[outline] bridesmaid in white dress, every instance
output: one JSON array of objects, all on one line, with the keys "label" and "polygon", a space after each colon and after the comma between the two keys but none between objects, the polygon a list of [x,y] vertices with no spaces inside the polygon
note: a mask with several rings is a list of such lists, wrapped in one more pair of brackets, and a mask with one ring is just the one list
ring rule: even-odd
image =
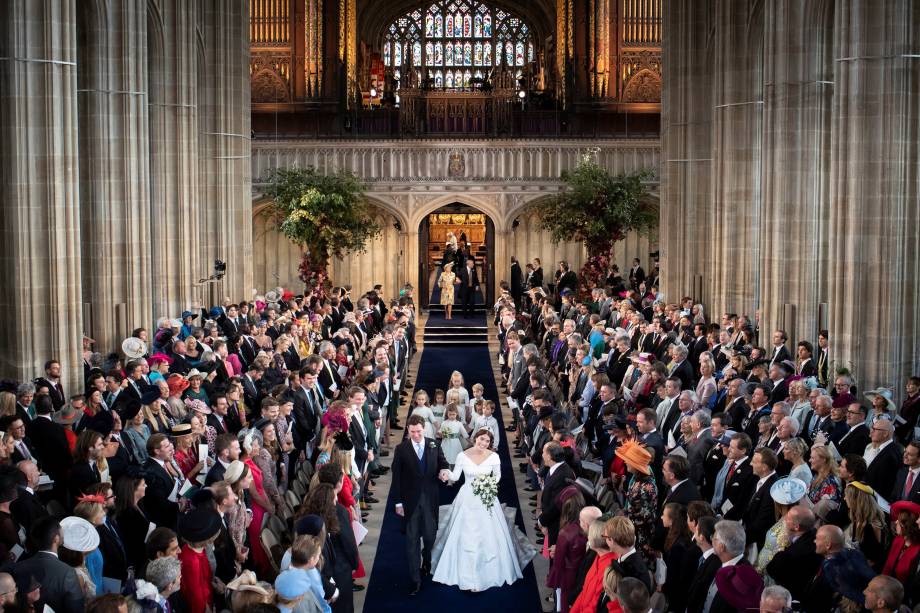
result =
[{"label": "bridesmaid in white dress", "polygon": [[434,414],[429,406],[429,397],[426,391],[420,389],[415,393],[411,415],[419,415],[425,419],[424,436],[430,439],[434,439],[436,431]]},{"label": "bridesmaid in white dress", "polygon": [[[458,371],[453,371],[449,381],[448,395],[453,391],[459,392],[459,402],[465,405],[469,405],[470,396],[468,391],[465,387],[463,374]],[[449,396],[447,401],[450,401]]]},{"label": "bridesmaid in white dress", "polygon": [[449,389],[446,394],[447,405],[450,406],[452,403],[456,407],[458,414],[458,419],[462,424],[467,425],[469,421],[468,416],[468,405],[460,401],[460,395],[458,391],[454,389]]},{"label": "bridesmaid in white dress", "polygon": [[447,460],[452,467],[456,464],[458,455],[461,454],[468,441],[468,434],[462,423],[458,420],[458,410],[456,404],[449,404],[445,412],[445,418],[440,427],[438,434],[441,439],[441,448],[444,455]]},{"label": "bridesmaid in white dress", "polygon": [[444,390],[440,389],[435,389],[435,400],[431,407],[431,409],[435,419],[435,428],[438,430],[445,417],[445,411],[446,407],[445,394]]},{"label": "bridesmaid in white dress", "polygon": [[536,550],[526,537],[514,524],[515,510],[504,507],[496,497],[488,508],[473,491],[472,482],[478,476],[490,473],[500,481],[501,467],[498,454],[490,450],[493,442],[491,431],[482,430],[476,433],[473,447],[458,455],[456,465],[450,476],[450,481],[456,481],[463,473],[464,483],[451,506],[441,506],[438,532],[432,554],[433,580],[443,584],[458,586],[462,590],[480,591],[515,582],[523,577],[522,569],[536,556]]}]

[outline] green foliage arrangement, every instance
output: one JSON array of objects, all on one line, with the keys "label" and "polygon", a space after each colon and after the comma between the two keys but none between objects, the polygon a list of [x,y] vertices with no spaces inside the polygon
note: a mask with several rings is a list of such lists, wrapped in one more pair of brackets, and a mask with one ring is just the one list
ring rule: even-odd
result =
[{"label": "green foliage arrangement", "polygon": [[294,243],[305,248],[300,268],[301,279],[308,285],[326,284],[328,277],[327,269],[331,258],[364,251],[367,243],[382,231],[373,219],[373,209],[365,197],[365,186],[353,173],[342,171],[331,174],[322,174],[312,167],[275,169],[270,173],[267,193],[273,198],[272,218],[278,230]]}]

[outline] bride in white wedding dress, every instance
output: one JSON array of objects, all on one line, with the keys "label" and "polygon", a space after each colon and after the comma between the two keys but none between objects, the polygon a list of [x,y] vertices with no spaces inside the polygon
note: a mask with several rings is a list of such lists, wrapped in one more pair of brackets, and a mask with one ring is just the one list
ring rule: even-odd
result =
[{"label": "bride in white wedding dress", "polygon": [[458,455],[455,467],[450,476],[450,482],[457,481],[462,473],[465,480],[452,505],[440,507],[437,537],[432,552],[433,580],[442,584],[455,585],[463,590],[480,591],[505,584],[511,584],[523,577],[522,570],[536,554],[536,548],[514,524],[515,510],[502,506],[496,497],[487,508],[473,490],[473,480],[478,476],[491,473],[497,482],[500,478],[501,466],[498,454],[490,450],[493,434],[488,430],[482,429],[477,432],[473,447]]}]

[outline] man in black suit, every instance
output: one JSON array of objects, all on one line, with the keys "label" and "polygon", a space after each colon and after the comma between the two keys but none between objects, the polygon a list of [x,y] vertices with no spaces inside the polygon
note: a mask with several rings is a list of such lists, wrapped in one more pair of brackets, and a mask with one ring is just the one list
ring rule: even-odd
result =
[{"label": "man in black suit", "polygon": [[560,492],[575,480],[575,474],[565,461],[565,450],[558,442],[550,441],[543,446],[542,457],[544,465],[547,469],[541,494],[541,511],[538,521],[545,539],[547,539],[550,546],[554,545],[558,536],[561,507],[557,499]]},{"label": "man in black suit", "polygon": [[46,605],[57,613],[82,613],[85,609],[85,599],[74,568],[58,559],[58,550],[63,544],[62,532],[59,522],[54,517],[45,517],[34,522],[31,538],[37,552],[34,556],[18,562],[15,569],[17,575],[33,577],[41,585],[40,598],[34,605],[35,610],[43,610]]},{"label": "man in black suit", "polygon": [[533,272],[530,274],[528,283],[530,288],[542,288],[543,284],[543,272],[540,258],[534,258],[532,265]]},{"label": "man in black suit", "polygon": [[770,391],[768,404],[772,406],[778,402],[781,402],[787,399],[789,394],[788,385],[788,377],[794,373],[794,363],[787,361],[783,361],[770,366],[769,373],[769,377],[772,383],[772,387]]},{"label": "man in black suit", "polygon": [[146,448],[149,457],[145,463],[147,489],[143,502],[144,510],[151,521],[158,526],[175,529],[178,513],[178,494],[181,484],[181,479],[173,472],[173,468],[170,462],[174,454],[174,447],[166,435],[158,433],[153,435],[148,439]]},{"label": "man in black suit", "polygon": [[53,405],[50,396],[42,396],[35,399],[36,416],[27,427],[27,433],[34,445],[40,468],[54,480],[53,497],[66,506],[69,502],[67,493],[68,487],[67,482],[68,476],[73,460],[63,427],[52,420]]},{"label": "man in black suit", "polygon": [[885,493],[893,490],[898,471],[902,465],[903,449],[893,438],[894,431],[892,422],[886,419],[879,419],[872,424],[870,433],[871,443],[866,449],[864,455],[867,465],[866,481],[876,492]]},{"label": "man in black suit", "polygon": [[319,383],[327,400],[331,401],[341,396],[342,379],[338,371],[335,361],[336,349],[334,344],[330,341],[324,341],[320,343],[318,354],[322,357],[322,362],[319,370],[317,374]]},{"label": "man in black suit", "polygon": [[222,487],[212,488],[214,495],[214,502],[221,519],[221,524],[218,536],[214,543],[214,554],[216,563],[215,576],[226,584],[233,580],[238,574],[237,548],[229,530],[225,513],[237,507],[237,496],[227,484],[222,484]]},{"label": "man in black suit", "polygon": [[23,527],[27,535],[31,534],[31,529],[34,522],[40,518],[48,516],[47,510],[36,494],[40,477],[40,473],[34,461],[24,460],[17,463],[18,470],[23,474],[18,489],[18,497],[10,503],[10,511],[16,524]]},{"label": "man in black suit", "polygon": [[905,446],[902,458],[903,465],[898,472],[893,489],[887,500],[894,502],[904,500],[920,503],[920,442],[912,441]]},{"label": "man in black suit", "polygon": [[10,433],[14,441],[14,448],[10,460],[14,464],[24,460],[35,460],[35,453],[30,440],[26,435],[26,421],[17,414],[13,414],[0,419],[0,431],[6,432]]},{"label": "man in black suit", "polygon": [[776,553],[766,568],[768,575],[781,585],[789,590],[794,600],[802,601],[811,582],[819,570],[823,558],[816,553],[815,544],[816,531],[815,527],[816,521],[814,513],[808,508],[801,506],[793,506],[785,516],[784,521],[790,544],[784,549]]},{"label": "man in black suit", "polygon": [[694,376],[693,367],[687,359],[688,353],[687,347],[681,343],[674,343],[669,349],[673,365],[668,376],[675,376],[679,378],[681,382],[681,390],[692,390],[696,387],[693,382]]},{"label": "man in black suit", "polygon": [[59,361],[54,359],[46,362],[44,366],[45,375],[36,379],[35,384],[36,389],[43,387],[48,388],[48,395],[52,402],[53,407],[55,411],[61,409],[66,402],[66,397],[62,386],[60,382],[61,372],[61,365]]},{"label": "man in black suit", "polygon": [[578,282],[576,273],[570,270],[568,263],[564,261],[559,261],[558,265],[559,275],[557,282],[556,291],[557,296],[561,296],[564,290],[568,290],[570,293],[574,293],[577,289]]},{"label": "man in black suit", "polygon": [[693,501],[702,500],[696,485],[690,478],[690,464],[686,457],[679,455],[670,455],[664,460],[662,472],[665,483],[669,486],[661,506],[671,503],[677,503],[686,507]]},{"label": "man in black suit", "polygon": [[514,301],[517,310],[521,308],[521,299],[523,291],[522,271],[516,256],[511,256],[510,275],[510,292]]},{"label": "man in black suit", "polygon": [[657,482],[661,483],[661,469],[665,452],[665,443],[661,433],[656,428],[656,417],[655,412],[651,409],[643,409],[636,414],[636,427],[639,433],[639,441],[645,445],[649,450],[653,452],[652,467]]},{"label": "man in black suit", "polygon": [[786,345],[788,340],[788,336],[784,330],[777,330],[772,333],[772,342],[773,346],[771,352],[769,362],[770,367],[788,360],[791,361],[792,357],[790,352]]},{"label": "man in black suit", "polygon": [[645,281],[646,276],[645,272],[640,265],[640,261],[639,258],[634,258],[632,267],[630,269],[629,275],[628,279],[633,290],[638,290],[639,284]]},{"label": "man in black suit", "polygon": [[475,297],[476,292],[479,290],[480,282],[473,258],[469,258],[463,267],[461,267],[458,273],[458,277],[462,283],[457,287],[464,306],[464,318],[469,318],[472,316]]},{"label": "man in black suit", "polygon": [[[686,445],[687,458],[690,468],[690,478],[699,488],[703,485],[706,466],[705,459],[715,443],[712,433],[711,422],[713,418],[705,411],[696,411],[690,419],[691,436]],[[715,418],[721,428],[721,414],[716,414]]]},{"label": "man in black suit", "polygon": [[858,403],[852,403],[846,409],[846,416],[845,420],[849,430],[835,443],[841,457],[852,453],[862,455],[870,442],[870,431],[865,423],[867,415],[867,408]]},{"label": "man in black suit", "polygon": [[641,581],[648,591],[652,592],[651,575],[642,555],[636,549],[636,535],[634,525],[625,516],[617,516],[610,520],[605,527],[606,541],[611,550],[615,553],[617,559],[611,562],[611,568],[615,569],[619,577],[623,578],[628,577]]},{"label": "man in black suit", "polygon": [[238,438],[233,433],[225,433],[216,437],[214,445],[216,460],[215,464],[209,469],[205,479],[205,486],[209,486],[224,479],[225,472],[228,466],[234,461],[239,459],[240,449]]},{"label": "man in black suit", "polygon": [[686,610],[690,613],[697,613],[703,610],[709,588],[713,583],[716,573],[721,566],[721,561],[715,553],[712,543],[715,531],[716,518],[707,516],[700,518],[697,524],[697,529],[694,539],[702,552],[700,562],[687,590],[687,606]]},{"label": "man in black suit", "polygon": [[777,455],[771,450],[764,447],[756,450],[751,460],[751,467],[758,480],[755,486],[754,493],[743,515],[747,544],[757,543],[758,549],[763,548],[767,531],[776,523],[774,502],[769,490],[779,477],[776,471],[778,463]]},{"label": "man in black suit", "polygon": [[102,435],[92,430],[85,430],[79,437],[74,452],[74,457],[78,459],[72,468],[70,479],[70,491],[75,504],[77,498],[85,493],[90,486],[101,482],[101,475],[97,463],[103,456],[105,447]]},{"label": "man in black suit", "polygon": [[757,479],[753,473],[749,459],[752,446],[750,438],[745,433],[738,433],[732,436],[726,457],[730,461],[725,479],[722,499],[716,511],[721,511],[726,520],[740,520],[743,516],[751,498]]},{"label": "man in black suit", "polygon": [[[414,414],[407,419],[408,436],[398,445],[393,454],[391,495],[396,502],[396,514],[403,518],[410,577],[412,581],[410,595],[418,594],[421,583],[420,568],[427,574],[431,567],[431,552],[437,531],[439,496],[438,480],[447,482],[449,465],[443,453],[433,440],[424,438],[425,419]],[[420,550],[420,538],[425,544]]]},{"label": "man in black suit", "polygon": [[744,529],[739,521],[723,520],[716,524],[712,543],[715,554],[722,565],[716,572],[713,581],[708,588],[703,610],[707,610],[711,613],[735,613],[738,609],[730,605],[718,589],[715,577],[728,571],[729,567],[747,565],[753,576],[758,576],[744,556],[746,546]]}]

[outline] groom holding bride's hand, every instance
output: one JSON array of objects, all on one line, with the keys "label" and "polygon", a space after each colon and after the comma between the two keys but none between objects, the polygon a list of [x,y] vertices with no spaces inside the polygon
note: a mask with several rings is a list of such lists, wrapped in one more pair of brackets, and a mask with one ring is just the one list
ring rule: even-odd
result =
[{"label": "groom holding bride's hand", "polygon": [[[407,539],[406,545],[411,581],[410,595],[418,594],[421,584],[421,573],[431,574],[431,552],[437,532],[439,500],[438,480],[446,483],[450,477],[449,465],[444,455],[433,439],[424,438],[425,419],[415,414],[407,421],[408,437],[396,447],[391,472],[393,478],[391,488],[396,500],[396,513],[403,518],[404,531]],[[420,539],[424,543],[420,550]]]}]

